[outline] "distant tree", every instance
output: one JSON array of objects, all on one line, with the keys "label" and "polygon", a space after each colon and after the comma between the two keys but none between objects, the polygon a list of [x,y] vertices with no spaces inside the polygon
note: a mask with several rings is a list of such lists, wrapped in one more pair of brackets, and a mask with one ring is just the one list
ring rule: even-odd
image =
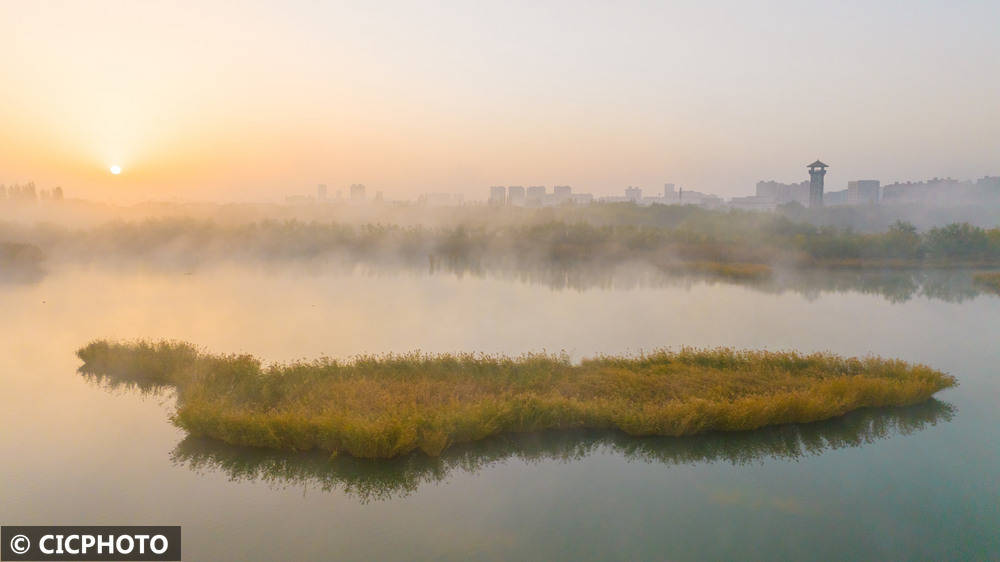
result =
[{"label": "distant tree", "polygon": [[943,227],[930,229],[926,236],[926,243],[929,253],[935,257],[948,259],[956,257],[971,258],[979,258],[986,257],[990,248],[990,240],[985,229],[965,223],[953,223]]},{"label": "distant tree", "polygon": [[886,233],[881,236],[881,252],[884,257],[910,259],[919,258],[922,252],[922,244],[921,237],[918,233],[916,226],[908,222],[898,220],[891,225]]}]

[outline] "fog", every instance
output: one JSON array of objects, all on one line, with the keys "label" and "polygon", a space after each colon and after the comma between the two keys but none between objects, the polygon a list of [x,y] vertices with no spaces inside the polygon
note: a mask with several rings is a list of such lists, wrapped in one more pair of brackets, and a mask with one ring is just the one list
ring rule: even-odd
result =
[{"label": "fog", "polygon": [[813,298],[825,292],[851,291],[878,294],[896,303],[920,296],[956,301],[976,296],[985,289],[974,282],[974,269],[1000,269],[1000,230],[955,222],[956,218],[985,223],[990,207],[935,207],[911,205],[809,209],[788,205],[775,212],[713,211],[691,206],[604,204],[542,208],[500,207],[472,204],[450,208],[408,204],[329,204],[283,205],[148,203],[126,207],[76,200],[0,204],[0,282],[34,284],[50,272],[77,266],[187,274],[218,267],[293,268],[305,275],[343,274],[480,276],[575,290],[672,286],[700,283],[733,283],[772,293],[794,291]]}]

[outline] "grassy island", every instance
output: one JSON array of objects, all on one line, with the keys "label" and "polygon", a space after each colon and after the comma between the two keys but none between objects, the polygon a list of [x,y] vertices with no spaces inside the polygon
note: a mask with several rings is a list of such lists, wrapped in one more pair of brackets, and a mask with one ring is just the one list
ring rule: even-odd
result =
[{"label": "grassy island", "polygon": [[572,428],[617,429],[631,435],[681,436],[713,431],[751,430],[770,425],[811,422],[832,418],[860,408],[916,404],[957,383],[951,376],[922,365],[881,358],[844,358],[824,353],[811,354],[723,349],[663,351],[632,357],[601,356],[574,364],[567,357],[532,353],[515,358],[473,354],[359,356],[346,363],[328,358],[267,366],[251,355],[213,355],[184,342],[94,342],[77,351],[84,373],[100,381],[149,389],[164,386],[176,387],[178,405],[172,421],[193,436],[214,438],[229,444],[302,451],[315,449],[367,458],[390,458],[418,450],[436,456],[452,444],[477,441],[496,434]]}]

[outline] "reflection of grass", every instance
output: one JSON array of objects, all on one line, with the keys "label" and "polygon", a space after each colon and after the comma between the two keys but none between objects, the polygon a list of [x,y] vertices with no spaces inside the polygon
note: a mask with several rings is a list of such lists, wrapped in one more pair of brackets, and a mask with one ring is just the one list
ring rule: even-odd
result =
[{"label": "reflection of grass", "polygon": [[1000,272],[992,272],[988,273],[978,273],[974,275],[974,282],[985,287],[994,292],[1000,293]]},{"label": "reflection of grass", "polygon": [[750,281],[766,279],[772,275],[772,269],[769,265],[750,263],[699,262],[688,262],[664,263],[658,266],[666,273],[703,275],[710,278],[729,280],[746,280]]},{"label": "reflection of grass", "polygon": [[165,387],[173,386],[177,383],[176,374],[184,370],[199,360],[200,354],[193,346],[171,342],[150,343],[146,342],[137,342],[126,347],[105,342],[94,342],[77,353],[86,362],[80,370],[85,376],[100,384],[104,384],[112,388],[136,388],[143,392],[154,392]]},{"label": "reflection of grass", "polygon": [[838,416],[857,408],[914,404],[955,383],[955,378],[925,366],[878,358],[846,359],[828,354],[805,355],[783,352],[685,349],[679,352],[660,351],[637,357],[597,357],[573,366],[566,357],[533,354],[515,358],[466,354],[361,356],[348,363],[325,359],[264,367],[250,355],[209,355],[186,343],[114,343],[96,341],[78,351],[86,372],[112,379],[176,386],[179,404],[173,421],[193,435],[211,437],[233,444],[293,450],[317,449],[367,458],[390,458],[419,449],[435,456],[452,444],[475,441],[500,433],[579,428],[618,429],[632,435],[686,435],[715,430],[748,430],[776,424],[810,422]]},{"label": "reflection of grass", "polygon": [[442,481],[455,471],[476,472],[509,459],[536,462],[545,460],[572,461],[602,450],[615,452],[629,460],[676,465],[704,462],[726,462],[735,465],[746,465],[772,458],[792,460],[819,454],[827,450],[861,446],[899,434],[909,434],[952,419],[955,407],[933,399],[917,405],[899,408],[863,409],[834,419],[807,424],[780,425],[747,432],[713,432],[691,437],[631,437],[620,432],[601,430],[574,430],[498,435],[476,442],[456,445],[437,457],[414,454],[378,461],[342,456],[334,458],[319,452],[293,453],[249,447],[230,446],[211,439],[188,437],[181,441],[171,455],[174,462],[196,470],[220,470],[236,481],[262,481],[275,486],[310,487],[324,491],[341,490],[365,502],[409,495],[422,484]]}]

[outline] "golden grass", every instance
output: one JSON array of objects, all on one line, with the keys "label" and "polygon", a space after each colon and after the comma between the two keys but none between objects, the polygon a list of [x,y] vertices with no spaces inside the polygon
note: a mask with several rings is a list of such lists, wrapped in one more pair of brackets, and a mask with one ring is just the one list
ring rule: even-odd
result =
[{"label": "golden grass", "polygon": [[988,273],[978,273],[973,276],[973,279],[976,284],[983,286],[994,292],[1000,293],[1000,272],[990,272]]},{"label": "golden grass", "polygon": [[94,342],[77,351],[84,364],[81,371],[111,383],[176,386],[178,402],[173,421],[192,435],[210,437],[232,444],[301,451],[315,449],[367,458],[389,458],[417,450],[436,456],[452,444],[475,441],[500,433],[579,428],[621,430],[631,435],[681,436],[711,431],[749,430],[776,424],[811,422],[836,417],[858,408],[907,405],[925,401],[938,391],[956,385],[956,379],[930,367],[881,358],[844,358],[824,353],[805,355],[791,352],[741,351],[730,349],[659,351],[634,357],[601,356],[574,365],[565,357],[530,353],[517,358],[471,354],[360,356],[346,363],[328,359],[264,366],[251,355],[209,355],[184,342]]},{"label": "golden grass", "polygon": [[438,457],[416,453],[387,460],[358,459],[345,454],[332,459],[321,451],[297,452],[228,445],[217,440],[189,436],[180,441],[170,455],[174,463],[200,473],[209,470],[223,472],[232,481],[260,481],[277,488],[315,489],[325,491],[339,490],[365,503],[407,496],[426,483],[443,482],[457,472],[473,473],[514,458],[527,462],[549,461],[566,462],[578,460],[602,451],[612,452],[630,461],[675,465],[722,462],[738,466],[758,464],[766,459],[796,460],[823,454],[829,450],[864,446],[898,435],[908,435],[951,420],[956,409],[950,404],[931,399],[919,404],[894,408],[866,408],[824,421],[805,424],[788,424],[741,432],[712,432],[688,437],[631,437],[619,431],[586,429],[504,434],[450,447]]}]

